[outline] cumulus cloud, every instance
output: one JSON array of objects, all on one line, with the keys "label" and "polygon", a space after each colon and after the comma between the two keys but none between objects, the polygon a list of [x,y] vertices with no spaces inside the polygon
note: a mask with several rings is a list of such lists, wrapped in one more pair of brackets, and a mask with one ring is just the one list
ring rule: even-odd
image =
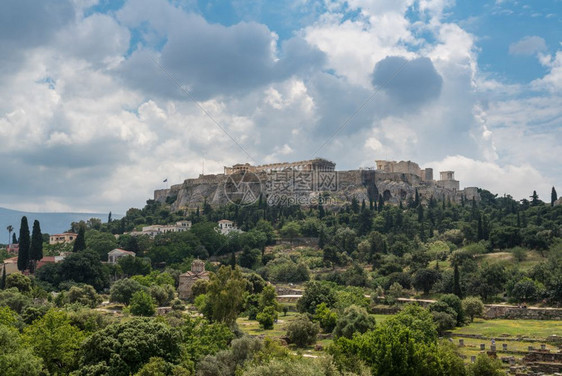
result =
[{"label": "cumulus cloud", "polygon": [[373,85],[381,89],[395,100],[404,105],[419,105],[438,98],[441,92],[443,78],[439,75],[430,59],[423,57],[408,60],[402,57],[396,56],[390,56],[376,63],[374,68],[372,81]]},{"label": "cumulus cloud", "polygon": [[510,44],[509,49],[509,53],[512,55],[533,55],[537,53],[542,52],[547,49],[546,44],[544,39],[538,36],[527,36],[514,43]]},{"label": "cumulus cloud", "polygon": [[[538,55],[549,73],[530,84],[534,95],[519,97],[525,88],[508,86],[481,75],[473,36],[457,24],[442,19],[451,0],[334,1],[316,9],[303,27],[283,36],[269,23],[259,22],[252,13],[240,23],[221,24],[204,17],[194,3],[182,6],[162,0],[127,0],[121,9],[103,14],[88,9],[96,1],[46,2],[28,8],[27,16],[19,5],[25,2],[4,1],[0,6],[1,29],[0,44],[14,52],[0,57],[0,137],[2,141],[0,175],[11,183],[0,186],[0,206],[27,208],[124,212],[129,206],[141,206],[166,177],[173,184],[203,172],[219,174],[224,166],[240,162],[258,163],[307,159],[318,155],[334,160],[340,170],[372,166],[375,159],[410,159],[437,169],[455,169],[463,185],[479,185],[495,192],[527,196],[526,175],[540,194],[550,182],[543,176],[560,176],[552,156],[560,154],[560,107],[560,55]],[[213,119],[209,117],[175,85],[188,89]],[[384,80],[405,62],[404,69],[391,81]],[[410,20],[415,12],[420,20]],[[548,99],[541,95],[548,89]]]}]

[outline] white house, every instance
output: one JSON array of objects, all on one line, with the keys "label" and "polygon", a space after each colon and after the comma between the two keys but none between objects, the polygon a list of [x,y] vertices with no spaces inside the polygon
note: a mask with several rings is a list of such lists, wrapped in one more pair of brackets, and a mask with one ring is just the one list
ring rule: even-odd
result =
[{"label": "white house", "polygon": [[223,235],[227,235],[231,232],[243,232],[235,226],[234,222],[229,220],[224,219],[219,221],[218,220],[218,224],[217,231],[219,232]]},{"label": "white house", "polygon": [[125,250],[117,248],[118,249],[113,249],[112,251],[108,252],[108,262],[112,264],[116,264],[119,258],[127,256],[131,256],[134,257],[136,256],[135,252]]}]

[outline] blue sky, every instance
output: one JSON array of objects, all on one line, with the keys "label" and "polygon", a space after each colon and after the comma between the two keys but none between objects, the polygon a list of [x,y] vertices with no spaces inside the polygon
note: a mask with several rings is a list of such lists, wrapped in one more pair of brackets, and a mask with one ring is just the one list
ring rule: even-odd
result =
[{"label": "blue sky", "polygon": [[562,128],[562,1],[342,0],[249,1],[155,0],[46,0],[38,4],[32,0],[10,0],[0,3],[0,47],[6,52],[0,59],[0,136],[3,141],[1,175],[10,183],[0,187],[0,206],[29,210],[124,212],[128,207],[140,207],[165,178],[176,184],[203,171],[220,174],[224,166],[240,162],[275,162],[305,159],[318,155],[335,161],[339,170],[373,166],[375,159],[412,160],[436,170],[454,169],[462,186],[477,186],[523,199],[536,189],[546,200],[553,185],[562,188],[560,163]]}]

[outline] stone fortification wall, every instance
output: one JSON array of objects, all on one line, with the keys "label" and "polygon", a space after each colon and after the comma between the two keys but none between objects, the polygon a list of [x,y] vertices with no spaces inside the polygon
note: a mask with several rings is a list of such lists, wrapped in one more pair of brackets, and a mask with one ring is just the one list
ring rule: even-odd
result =
[{"label": "stone fortification wall", "polygon": [[[385,201],[392,204],[398,204],[414,198],[416,188],[422,200],[427,201],[432,196],[438,200],[446,199],[455,202],[461,202],[462,196],[469,200],[474,197],[479,200],[479,195],[476,188],[468,188],[464,191],[448,189],[437,185],[432,181],[423,181],[421,177],[415,174],[395,172],[383,172],[375,170],[350,170],[344,171],[322,172],[318,174],[333,174],[337,184],[333,186],[319,188],[320,175],[315,175],[314,179],[318,179],[314,189],[296,192],[294,194],[302,205],[313,205],[318,202],[318,197],[327,193],[329,200],[325,202],[325,206],[339,206],[350,202],[354,197],[359,201],[378,200],[379,195],[382,195]],[[172,210],[199,208],[205,200],[213,206],[224,205],[229,202],[227,192],[233,186],[226,184],[231,175],[219,174],[213,175],[201,175],[197,178],[185,180],[182,184],[174,185],[169,189],[155,190],[154,199],[160,202],[165,202],[168,196],[173,198]],[[260,172],[256,174],[264,186],[262,190],[265,197],[272,192],[265,190],[266,182],[272,177],[265,172]]]},{"label": "stone fortification wall", "polygon": [[562,320],[562,309],[552,308],[539,308],[535,307],[527,308],[522,308],[515,306],[486,305],[485,307],[484,318],[489,319],[522,319],[545,320]]}]

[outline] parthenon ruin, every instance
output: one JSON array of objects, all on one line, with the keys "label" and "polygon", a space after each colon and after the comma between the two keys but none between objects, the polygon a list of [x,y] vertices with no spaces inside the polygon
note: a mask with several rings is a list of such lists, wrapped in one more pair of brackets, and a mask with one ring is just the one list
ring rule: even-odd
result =
[{"label": "parthenon ruin", "polygon": [[255,173],[260,172],[264,172],[268,173],[288,170],[303,171],[335,171],[335,163],[321,158],[315,158],[317,159],[302,161],[277,163],[254,166],[248,163],[242,164],[236,164],[231,167],[227,166],[224,167],[224,175],[230,175],[239,172],[247,171]]}]

